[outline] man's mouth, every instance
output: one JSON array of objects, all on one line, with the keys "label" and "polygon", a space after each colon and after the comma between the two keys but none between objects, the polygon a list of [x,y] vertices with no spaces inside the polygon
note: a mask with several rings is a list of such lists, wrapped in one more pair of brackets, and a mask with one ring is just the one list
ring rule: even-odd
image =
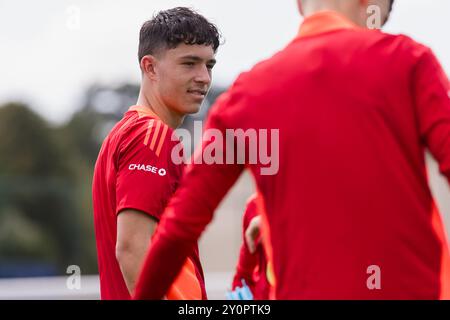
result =
[{"label": "man's mouth", "polygon": [[201,98],[205,98],[206,94],[207,94],[207,90],[199,89],[191,89],[187,91],[188,93],[198,97]]}]

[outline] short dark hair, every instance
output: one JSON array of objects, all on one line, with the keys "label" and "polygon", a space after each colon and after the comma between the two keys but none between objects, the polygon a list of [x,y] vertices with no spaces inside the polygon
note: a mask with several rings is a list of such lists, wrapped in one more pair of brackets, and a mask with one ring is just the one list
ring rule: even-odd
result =
[{"label": "short dark hair", "polygon": [[177,7],[175,8],[159,12],[150,20],[145,22],[142,26],[140,31],[138,55],[139,61],[146,55],[153,55],[157,53],[161,50],[176,48],[179,44],[184,43],[190,45],[211,45],[215,53],[220,43],[220,35],[217,27],[201,15],[189,8],[183,7]]}]

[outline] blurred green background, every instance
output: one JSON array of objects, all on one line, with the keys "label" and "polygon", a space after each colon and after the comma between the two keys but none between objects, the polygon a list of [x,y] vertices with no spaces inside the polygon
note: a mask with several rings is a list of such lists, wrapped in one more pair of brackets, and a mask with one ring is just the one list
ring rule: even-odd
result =
[{"label": "blurred green background", "polygon": [[[103,139],[115,123],[122,117],[124,112],[137,100],[139,85],[125,84],[117,87],[93,85],[87,89],[78,112],[74,113],[70,120],[60,125],[51,124],[32,110],[31,106],[18,102],[10,102],[0,106],[0,277],[18,277],[64,275],[68,266],[74,264],[80,266],[84,274],[97,274],[96,246],[93,224],[91,188],[94,165]],[[224,89],[213,86],[200,114],[186,118],[183,128],[191,129],[193,120],[203,118],[210,105]]]}]

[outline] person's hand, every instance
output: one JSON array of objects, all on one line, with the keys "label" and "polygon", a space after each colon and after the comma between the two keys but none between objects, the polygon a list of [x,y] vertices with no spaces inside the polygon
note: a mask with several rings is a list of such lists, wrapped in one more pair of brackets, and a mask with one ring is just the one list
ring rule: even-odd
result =
[{"label": "person's hand", "polygon": [[251,290],[244,279],[241,279],[242,287],[237,286],[233,291],[228,291],[226,294],[226,299],[229,300],[254,300],[253,294]]},{"label": "person's hand", "polygon": [[245,240],[248,248],[251,254],[255,253],[258,243],[259,245],[260,239],[261,221],[261,217],[258,215],[251,220],[245,232]]}]

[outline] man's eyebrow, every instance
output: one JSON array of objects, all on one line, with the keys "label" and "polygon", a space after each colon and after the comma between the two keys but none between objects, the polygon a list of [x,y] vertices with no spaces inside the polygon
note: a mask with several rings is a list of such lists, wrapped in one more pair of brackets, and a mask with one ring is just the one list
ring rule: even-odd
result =
[{"label": "man's eyebrow", "polygon": [[[197,56],[193,55],[188,55],[180,57],[180,60],[190,60],[198,62],[203,61],[203,59]],[[206,62],[216,64],[216,59],[211,59]]]}]

